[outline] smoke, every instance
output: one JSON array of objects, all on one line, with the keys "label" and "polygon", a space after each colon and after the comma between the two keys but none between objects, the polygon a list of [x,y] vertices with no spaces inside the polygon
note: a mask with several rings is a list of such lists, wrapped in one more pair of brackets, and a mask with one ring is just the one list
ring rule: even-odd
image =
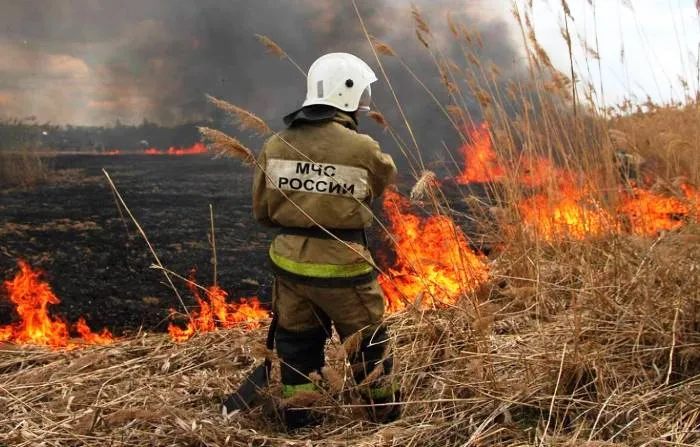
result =
[{"label": "smoke", "polygon": [[[0,61],[11,55],[12,64],[0,62],[0,105],[6,115],[35,115],[40,120],[75,124],[136,123],[145,119],[168,125],[205,117],[212,112],[205,104],[204,93],[220,97],[253,111],[279,128],[281,116],[299,106],[305,94],[305,79],[290,63],[267,54],[254,35],[263,34],[274,40],[305,70],[317,56],[330,51],[351,51],[378,68],[350,1],[337,2],[309,0],[123,0],[74,0],[70,2],[28,0],[3,3],[0,7]],[[518,72],[518,52],[514,49],[504,17],[507,12],[502,2],[471,2],[455,0],[424,0],[416,2],[433,29],[434,45],[460,62],[464,60],[458,45],[452,41],[446,23],[446,12],[451,11],[455,19],[480,32],[485,45],[481,57]],[[448,98],[440,84],[438,69],[421,43],[416,39],[408,2],[357,0],[370,33],[389,44],[446,103]],[[432,135],[444,122],[433,102],[396,61],[384,57],[388,74],[414,125]],[[389,119],[397,119],[393,99],[382,77],[373,89],[376,101]]]}]

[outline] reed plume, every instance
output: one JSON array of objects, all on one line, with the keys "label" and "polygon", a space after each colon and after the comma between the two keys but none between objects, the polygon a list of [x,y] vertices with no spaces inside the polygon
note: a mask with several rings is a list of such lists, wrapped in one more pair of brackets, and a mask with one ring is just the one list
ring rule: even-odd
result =
[{"label": "reed plume", "polygon": [[372,111],[368,113],[368,117],[384,128],[388,128],[388,123],[383,115],[379,112],[375,111]]},{"label": "reed plume", "polygon": [[272,40],[266,36],[258,34],[255,34],[255,37],[264,45],[268,52],[272,54],[277,56],[282,59],[287,57],[286,52],[276,43]]},{"label": "reed plume", "polygon": [[387,44],[379,40],[372,36],[371,40],[375,50],[380,54],[387,56],[396,56],[396,54],[392,48]]},{"label": "reed plume", "polygon": [[258,34],[255,34],[256,38],[264,45],[268,53],[272,54],[282,59],[286,59],[304,76],[306,76],[306,72],[281,48],[278,44],[266,36]]},{"label": "reed plume", "polygon": [[219,99],[209,95],[206,95],[208,101],[216,107],[231,116],[237,123],[242,130],[250,130],[261,136],[264,136],[272,134],[271,128],[259,117],[253,113],[242,108],[234,105],[224,100]]},{"label": "reed plume", "polygon": [[240,158],[245,165],[253,165],[255,157],[252,151],[246,147],[235,138],[228,135],[224,132],[206,127],[198,127],[199,132],[209,148],[216,153],[218,157]]},{"label": "reed plume", "polygon": [[428,170],[426,170],[421,173],[421,176],[412,189],[410,195],[411,200],[420,200],[426,197],[429,192],[431,187],[436,184],[437,179],[435,173]]}]

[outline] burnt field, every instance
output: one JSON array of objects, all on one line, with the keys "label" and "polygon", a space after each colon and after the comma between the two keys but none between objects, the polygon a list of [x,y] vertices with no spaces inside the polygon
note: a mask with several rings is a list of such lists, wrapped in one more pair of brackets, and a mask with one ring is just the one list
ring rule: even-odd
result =
[{"label": "burnt field", "polygon": [[[116,156],[62,155],[53,159],[57,180],[32,189],[11,189],[0,192],[0,269],[3,279],[10,279],[17,270],[17,261],[24,258],[32,267],[41,269],[61,302],[50,307],[50,312],[72,322],[83,316],[92,328],[106,327],[116,334],[138,330],[164,331],[168,323],[169,309],[183,309],[160,270],[150,268],[155,261],[142,237],[126,212],[120,209],[102,169],[107,170],[124,200],[144,230],[165,268],[188,278],[195,268],[197,282],[203,286],[213,285],[212,249],[209,237],[211,225],[209,204],[213,205],[217,258],[218,283],[229,295],[229,300],[256,295],[264,303],[269,303],[272,279],[266,266],[268,245],[275,231],[258,225],[252,215],[250,192],[251,171],[233,159],[213,159],[208,155],[169,156],[120,155]],[[390,265],[393,257],[376,224],[370,232],[370,245],[380,265]],[[5,289],[0,287],[0,325],[9,323],[15,317]],[[469,207],[456,199],[453,218],[470,234]],[[470,194],[485,195],[479,184],[460,189],[452,184],[450,195],[460,198]],[[187,305],[195,306],[195,300],[182,279],[173,279]],[[381,203],[375,201],[375,212],[381,216]],[[422,215],[428,212],[417,207],[414,211]]]},{"label": "burnt field", "polygon": [[[17,261],[21,258],[44,271],[61,303],[51,307],[50,312],[72,321],[83,315],[91,327],[107,327],[117,335],[140,328],[162,331],[166,328],[169,308],[182,309],[160,271],[149,268],[154,260],[142,238],[126,214],[122,218],[110,187],[101,170],[106,168],[129,207],[145,231],[165,267],[186,277],[196,267],[198,283],[207,286],[213,283],[212,250],[209,241],[211,204],[214,210],[219,283],[233,298],[258,295],[264,303],[268,300],[271,282],[265,267],[267,245],[273,232],[257,225],[252,216],[250,200],[250,172],[236,162],[223,159],[213,160],[208,156],[67,156],[57,156],[53,161],[60,180],[29,190],[5,190],[0,193],[0,270],[4,279],[10,279],[17,270]],[[0,293],[0,325],[13,320],[13,308],[3,287]],[[174,280],[187,304],[195,303],[182,280]]]}]

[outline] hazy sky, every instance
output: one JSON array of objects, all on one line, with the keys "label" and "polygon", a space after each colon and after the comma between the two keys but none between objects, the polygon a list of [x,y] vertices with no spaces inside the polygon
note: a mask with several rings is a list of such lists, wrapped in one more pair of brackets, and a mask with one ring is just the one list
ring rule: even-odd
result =
[{"label": "hazy sky", "polygon": [[[323,53],[333,51],[354,52],[371,62],[372,56],[350,0],[1,0],[0,5],[0,116],[35,116],[41,121],[80,123],[138,122],[145,118],[163,123],[172,123],[195,118],[204,111],[204,93],[221,96],[268,118],[277,118],[300,104],[305,94],[305,79],[292,65],[267,54],[253,35],[259,33],[274,39],[304,68]],[[372,34],[390,43],[430,83],[439,77],[434,64],[415,36],[409,1],[381,0],[356,0]],[[490,43],[481,56],[511,67],[517,58],[512,40],[502,34],[506,25],[503,13],[494,14],[491,8],[465,0],[415,0],[440,36],[450,36],[446,29],[446,11],[454,11],[456,20],[465,22],[482,33]],[[395,82],[402,92],[416,89],[415,83],[398,64],[389,62],[389,70],[400,71]],[[423,94],[411,101],[405,107],[432,112]]]},{"label": "hazy sky", "polygon": [[[568,4],[575,20],[576,40],[585,39],[592,48],[596,48],[595,37],[597,33],[606,103],[616,103],[633,94],[643,102],[648,94],[654,101],[665,101],[683,98],[685,94],[679,80],[679,75],[687,81],[692,92],[698,90],[698,53],[700,42],[700,18],[695,6],[695,0],[595,0],[595,20],[589,0],[569,0]],[[569,63],[568,51],[560,33],[560,27],[564,22],[560,0],[534,1],[534,22],[539,38],[555,63],[564,72],[568,71]],[[576,69],[583,75],[590,73],[589,79],[598,87],[600,80],[597,61],[589,57],[588,66],[582,45],[576,44],[575,49]],[[621,58],[624,48],[624,64]],[[521,4],[527,1],[517,0]]]},{"label": "hazy sky", "polygon": [[[223,96],[268,118],[290,111],[303,97],[304,81],[291,65],[265,54],[252,34],[260,32],[278,41],[305,69],[317,55],[330,51],[353,51],[364,57],[370,57],[349,0],[3,0],[0,4],[0,117],[35,116],[41,121],[80,124],[102,124],[116,121],[139,122],[145,118],[169,124],[197,117],[202,111],[202,99],[205,92]],[[682,96],[678,75],[687,79],[694,90],[697,86],[697,58],[700,24],[693,0],[595,0],[597,17],[595,24],[588,0],[569,0],[577,35],[586,36],[593,47],[596,27],[602,58],[603,81],[607,103],[614,102],[631,93],[642,98],[648,93],[658,101]],[[486,56],[514,71],[523,62],[508,0],[416,0],[437,32],[448,33],[444,26],[446,11],[484,34]],[[392,44],[420,73],[434,80],[436,72],[414,36],[409,0],[357,0],[372,33]],[[557,66],[568,71],[568,55],[558,28],[563,21],[560,0],[534,0],[534,22],[540,39]],[[585,74],[589,69],[579,44],[575,50],[578,70]],[[398,79],[397,83],[405,96],[416,84]],[[590,65],[590,80],[599,85],[598,64]],[[411,105],[419,112],[427,107],[417,100]],[[621,65],[620,56],[624,45],[625,63]]]}]

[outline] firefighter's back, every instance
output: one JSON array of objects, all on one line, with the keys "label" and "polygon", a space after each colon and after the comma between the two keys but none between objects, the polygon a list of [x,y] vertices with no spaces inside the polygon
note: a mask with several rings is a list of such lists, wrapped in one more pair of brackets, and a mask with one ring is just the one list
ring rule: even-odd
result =
[{"label": "firefighter's back", "polygon": [[[351,117],[339,113],[334,119],[321,123],[307,123],[292,127],[270,138],[265,144],[261,161],[266,167],[267,179],[261,173],[255,198],[257,215],[267,217],[273,225],[304,228],[319,225],[330,228],[347,229],[359,229],[370,226],[372,219],[368,206],[373,198],[382,193],[375,189],[383,188],[393,175],[393,162],[382,157],[378,144],[370,137],[354,131]],[[300,206],[309,216],[300,211]],[[263,189],[262,180],[266,183]]]},{"label": "firefighter's back", "polygon": [[[380,151],[378,144],[370,137],[357,132],[354,120],[348,114],[338,113],[330,120],[319,123],[304,123],[290,128],[270,138],[264,146],[259,163],[266,168],[265,173],[258,171],[254,185],[254,208],[257,219],[268,225],[280,227],[280,233],[274,240],[269,253],[278,267],[294,264],[353,265],[351,273],[371,270],[371,256],[362,239],[362,230],[372,224],[373,216],[370,207],[372,199],[381,195],[385,186],[395,178],[395,167],[390,157]],[[340,230],[337,238],[329,237],[320,227],[331,230]]]}]

